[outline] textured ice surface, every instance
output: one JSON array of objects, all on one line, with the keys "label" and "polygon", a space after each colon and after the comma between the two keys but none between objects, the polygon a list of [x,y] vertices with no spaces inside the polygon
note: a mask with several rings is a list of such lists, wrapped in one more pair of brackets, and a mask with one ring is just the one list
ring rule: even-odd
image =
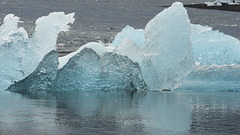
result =
[{"label": "textured ice surface", "polygon": [[[192,46],[190,39],[189,40],[190,34],[190,21],[188,17],[186,9],[183,7],[182,3],[176,2],[170,7],[161,12],[148,23],[145,28],[145,35],[146,41],[142,49],[147,56],[146,62],[150,63],[153,74],[152,75],[148,73],[150,66],[146,65],[146,63],[140,64],[142,68],[144,79],[148,85],[152,80],[158,82],[147,86],[151,89],[157,90],[166,89],[174,89],[182,78],[184,76],[190,72],[194,65]],[[143,68],[148,67],[145,69]]]},{"label": "textured ice surface", "polygon": [[214,64],[219,65],[225,65],[223,64],[230,65],[239,65],[240,63],[240,41],[237,39],[233,37],[227,35],[223,33],[217,31],[213,31],[211,27],[191,24],[191,28],[192,30],[191,39],[193,46],[194,50],[194,54],[195,60],[197,65],[210,65]]},{"label": "textured ice surface", "polygon": [[8,89],[8,90],[13,91],[32,90],[47,90],[51,89],[53,80],[57,77],[56,76],[58,68],[58,54],[56,51],[52,51],[48,53],[39,64],[34,72],[32,73],[24,79],[11,85]]},{"label": "textured ice surface", "polygon": [[136,63],[132,62],[128,57],[119,55],[112,53],[107,52],[100,56],[92,49],[88,48],[85,48],[71,58],[69,60],[64,66],[64,67],[58,70],[58,60],[56,51],[53,51],[46,55],[42,61],[34,72],[24,79],[10,86],[8,89],[12,91],[31,90],[133,90],[146,90],[146,85],[142,77],[140,66]]},{"label": "textured ice surface", "polygon": [[223,66],[219,66],[215,65],[216,66],[199,66],[194,69],[184,80],[181,87],[177,89],[182,90],[201,90],[212,91],[227,90],[240,91],[240,77],[239,79],[240,73],[240,66],[226,66],[228,65]]},{"label": "textured ice surface", "polygon": [[119,55],[112,53],[107,52],[99,56],[93,49],[85,48],[77,54],[70,58],[66,65],[60,69],[56,77],[54,89],[61,90],[141,90],[146,89],[145,83],[142,77],[140,66],[136,63],[132,62],[128,57]]},{"label": "textured ice surface", "polygon": [[[145,30],[134,30],[131,26],[126,26],[115,38],[112,45],[117,46],[114,51],[114,52],[122,55],[126,55],[134,61],[139,63],[141,67],[144,79],[147,85],[149,90],[173,89],[176,88],[179,82],[184,76],[190,72],[194,65],[194,61],[193,57],[192,46],[190,39],[190,22],[186,11],[182,4],[183,3],[175,2],[170,8],[166,9],[160,13],[155,17],[146,25]],[[138,37],[142,37],[140,40]],[[141,36],[144,35],[145,37]]]},{"label": "textured ice surface", "polygon": [[42,17],[36,20],[36,27],[32,37],[28,39],[27,32],[22,28],[18,28],[19,18],[11,14],[7,15],[4,19],[3,25],[0,28],[0,64],[0,88],[4,89],[6,88],[15,81],[18,81],[24,78],[34,71],[39,63],[43,58],[50,50],[54,50],[56,47],[57,36],[59,32],[63,31],[67,31],[69,27],[68,23],[74,23],[74,13],[66,15],[62,12],[55,12],[57,13],[52,13],[47,16]]}]

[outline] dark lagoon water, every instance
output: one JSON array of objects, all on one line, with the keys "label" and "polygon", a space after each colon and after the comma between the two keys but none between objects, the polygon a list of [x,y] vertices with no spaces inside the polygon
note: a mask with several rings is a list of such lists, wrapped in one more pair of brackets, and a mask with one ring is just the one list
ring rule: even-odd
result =
[{"label": "dark lagoon water", "polygon": [[240,93],[232,92],[195,92],[191,91],[173,92],[145,92],[129,93],[125,91],[109,91],[61,92],[27,92],[19,94],[2,91],[0,94],[0,134],[85,134],[127,134],[131,135],[138,134],[174,134],[178,135],[193,134],[240,134]]},{"label": "dark lagoon water", "polygon": [[[81,134],[85,135],[90,134],[127,134],[131,135],[138,134],[184,134],[240,134],[240,92],[209,92],[186,91],[166,92],[147,92],[129,93],[125,91],[115,91],[61,92],[57,91],[53,92],[36,92],[12,93],[4,90],[0,90],[0,135],[6,135],[19,134],[23,135],[42,134]],[[20,24],[31,34],[34,28],[34,22],[37,18],[55,11],[63,11],[67,13],[74,12],[76,20],[72,26],[69,32],[59,34],[58,44],[65,44],[57,49],[61,52],[71,52],[87,42],[101,40],[105,42],[109,42],[113,40],[114,35],[127,25],[130,25],[136,28],[144,28],[147,22],[157,14],[164,9],[163,5],[169,5],[175,0],[86,0],[88,1],[79,0],[0,0],[0,19],[1,23],[6,14],[13,13],[21,18],[21,20],[25,22]],[[240,14],[236,12],[198,9],[187,8],[191,22],[204,25],[208,25],[225,33],[240,39]],[[201,3],[205,0],[181,0],[185,3]]]}]

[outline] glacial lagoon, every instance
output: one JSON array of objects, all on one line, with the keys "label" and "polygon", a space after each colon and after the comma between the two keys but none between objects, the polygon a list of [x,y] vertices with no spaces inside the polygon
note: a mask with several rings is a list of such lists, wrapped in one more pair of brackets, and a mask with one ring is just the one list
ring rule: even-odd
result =
[{"label": "glacial lagoon", "polygon": [[[8,60],[1,57],[2,68],[0,85],[4,86],[0,92],[0,134],[100,134],[208,134],[238,134],[240,125],[239,118],[240,107],[239,80],[239,63],[238,59],[239,41],[239,15],[233,12],[192,9],[187,9],[188,15],[178,3],[175,9],[180,7],[178,22],[186,27],[174,32],[178,26],[171,21],[168,31],[173,33],[178,39],[182,39],[185,46],[174,52],[171,48],[165,48],[167,52],[161,60],[169,59],[178,64],[176,68],[179,73],[167,68],[173,66],[170,62],[165,69],[153,63],[154,68],[164,72],[154,71],[148,72],[151,66],[146,68],[141,62],[142,55],[135,45],[142,44],[147,51],[145,53],[157,52],[154,45],[154,40],[151,27],[155,25],[153,21],[143,30],[148,21],[163,9],[163,5],[170,5],[173,1],[162,1],[158,3],[152,1],[130,2],[134,6],[130,9],[123,3],[119,2],[121,6],[117,10],[107,17],[114,18],[114,14],[125,12],[134,14],[127,15],[120,17],[121,21],[110,20],[106,23],[104,17],[97,21],[95,17],[107,12],[112,8],[100,8],[105,4],[116,6],[116,2],[94,1],[83,2],[80,11],[76,6],[81,3],[76,1],[70,2],[65,6],[58,6],[58,10],[66,11],[71,14],[64,14],[63,12],[48,14],[54,10],[56,5],[44,11],[48,17],[39,18],[35,23],[38,27],[32,30],[34,22],[29,21],[41,16],[43,12],[36,12],[44,9],[55,2],[49,3],[44,0],[22,9],[16,7],[25,2],[21,1],[15,2],[4,2],[0,4],[4,12],[1,16],[2,20],[10,11],[21,18],[26,22],[19,21],[19,18],[13,15],[8,15],[5,24],[1,26],[1,30],[10,30],[4,33],[1,39],[3,56],[7,56]],[[55,65],[50,68],[41,68],[48,65],[42,59],[50,50],[55,49],[55,43],[61,44],[65,44],[64,50],[68,53],[89,41],[103,40],[104,42],[85,45],[94,50],[96,58],[101,60],[102,54],[107,50],[101,45],[114,40],[116,33],[121,34],[127,31],[131,39],[126,40],[119,38],[124,44],[111,51],[118,54],[115,58],[128,59],[124,55],[128,56],[133,61],[134,65],[138,62],[143,70],[143,79],[149,87],[143,89],[139,87],[142,81],[138,82],[140,75],[136,78],[132,76],[134,72],[122,72],[128,74],[128,78],[122,82],[116,83],[111,77],[108,81],[115,85],[103,86],[105,90],[91,90],[87,82],[76,86],[85,86],[80,90],[75,90],[71,88],[67,90],[58,89],[51,86],[59,72],[57,68],[57,59],[51,64]],[[74,69],[67,62],[72,57],[81,51],[81,47],[75,54],[65,57],[67,61],[63,63],[64,59],[60,60],[61,66],[69,65],[66,71]],[[103,73],[110,74],[120,67],[117,59],[117,64],[105,64],[106,69],[113,69]],[[143,36],[153,48],[146,47],[145,40],[136,38],[131,32],[141,35],[148,34],[147,36]],[[150,61],[156,62],[159,58],[153,55],[144,61],[151,65]],[[186,51],[180,56],[187,59],[182,60],[176,59],[176,51]],[[131,10],[138,9],[139,4],[146,13],[141,15]],[[110,90],[116,86],[130,86],[131,89]],[[172,46],[176,45],[171,39],[160,38],[166,40],[158,43],[171,43]],[[173,10],[159,16],[169,19]],[[52,18],[55,23],[57,19],[66,20],[46,26],[46,22],[51,22]],[[15,88],[12,92],[5,90],[10,84]],[[80,72],[91,76],[91,68],[87,73],[85,69]],[[167,28],[167,24],[163,24],[164,20],[155,19],[155,22],[160,22]],[[70,31],[60,34],[57,40],[56,35],[61,31]],[[103,70],[96,70],[102,80],[101,76]],[[18,22],[27,32],[17,27]],[[19,89],[18,85],[23,86],[28,90]],[[143,20],[139,21],[137,16],[142,16]],[[52,31],[47,37],[46,30]],[[125,51],[135,51],[134,55]],[[69,29],[68,22],[74,27]],[[33,55],[28,58],[29,50]],[[89,27],[89,18],[93,24]],[[41,47],[42,44],[49,45],[48,47]],[[126,45],[131,45],[131,49],[126,48]],[[70,82],[63,82],[65,87]],[[96,81],[89,79],[90,84]],[[92,67],[87,61],[85,65]],[[65,1],[58,1],[60,5]],[[190,26],[192,32],[187,31]],[[195,69],[190,70],[193,64]],[[83,8],[93,7],[88,10]],[[195,51],[190,49],[192,45]],[[133,91],[133,87],[139,91]],[[58,25],[57,30],[53,27]],[[206,24],[211,26],[200,26]],[[43,64],[38,65],[41,60]],[[159,74],[161,82],[155,79],[159,79]],[[76,13],[76,20],[73,18]],[[188,43],[189,38],[192,44]],[[186,19],[180,21],[182,17]],[[126,76],[117,76],[121,78]],[[31,82],[26,84],[22,82]],[[122,85],[126,83],[131,85]],[[74,66],[78,67],[79,63]],[[91,16],[94,12],[95,16]],[[78,21],[83,17],[82,21]]]}]

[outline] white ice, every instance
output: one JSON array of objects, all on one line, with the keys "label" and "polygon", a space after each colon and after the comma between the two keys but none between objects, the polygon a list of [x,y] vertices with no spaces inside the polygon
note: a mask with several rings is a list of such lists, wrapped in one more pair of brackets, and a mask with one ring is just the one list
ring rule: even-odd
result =
[{"label": "white ice", "polygon": [[24,78],[34,71],[39,63],[46,54],[51,50],[55,50],[56,46],[57,36],[59,32],[63,31],[67,31],[69,27],[68,24],[74,22],[74,13],[66,15],[62,12],[55,12],[57,13],[52,13],[47,16],[42,17],[36,20],[36,26],[32,37],[28,38],[27,32],[22,28],[18,28],[18,23],[20,19],[19,17],[16,17],[12,14],[7,15],[4,19],[3,25],[1,25],[0,30],[0,64],[0,89],[4,89],[11,84]]}]

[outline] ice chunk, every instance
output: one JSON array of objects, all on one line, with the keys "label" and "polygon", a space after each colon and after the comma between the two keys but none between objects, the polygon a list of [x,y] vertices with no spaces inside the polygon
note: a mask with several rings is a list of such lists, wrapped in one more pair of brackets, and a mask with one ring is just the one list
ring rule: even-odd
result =
[{"label": "ice chunk", "polygon": [[239,65],[240,63],[240,41],[237,39],[233,37],[227,35],[223,33],[217,31],[213,31],[211,27],[191,24],[192,31],[191,38],[194,50],[194,54],[195,60],[197,65],[210,65],[214,64],[219,65]]},{"label": "ice chunk", "polygon": [[239,65],[235,66],[226,66],[228,65],[222,66],[215,65],[211,66],[199,66],[194,69],[184,80],[181,87],[177,89],[180,90],[200,90],[215,91],[219,91],[223,90],[224,91],[231,90],[236,91],[240,91],[240,77],[239,79],[240,73],[240,67]]},{"label": "ice chunk", "polygon": [[111,46],[115,47],[121,44],[125,38],[128,38],[132,40],[136,45],[141,46],[144,44],[145,40],[144,34],[144,30],[142,29],[135,29],[132,27],[128,25],[124,28],[123,30],[116,35],[113,41],[110,45]]},{"label": "ice chunk", "polygon": [[100,56],[92,49],[88,48],[85,48],[71,58],[70,58],[66,65],[60,69],[56,77],[54,89],[61,90],[138,90],[145,89],[146,86],[143,80],[140,68],[138,64],[133,62],[127,57],[107,52]]},{"label": "ice chunk", "polygon": [[[186,9],[183,7],[182,3],[176,2],[171,6],[160,13],[155,17],[146,25],[145,30],[145,35],[146,41],[142,49],[147,56],[148,61],[150,61],[152,65],[152,72],[157,74],[149,76],[147,72],[143,74],[144,79],[148,85],[149,89],[157,90],[166,89],[173,89],[177,87],[179,80],[190,72],[194,65],[194,61],[191,42],[189,38],[190,36],[190,21],[188,17]],[[158,83],[151,84],[151,80],[158,82]],[[143,68],[147,66],[141,66]],[[142,69],[144,71],[148,70]]]},{"label": "ice chunk", "polygon": [[15,83],[8,88],[8,90],[13,91],[32,90],[48,90],[51,88],[53,80],[56,78],[58,67],[58,54],[56,51],[52,51],[48,53],[39,64],[35,71],[29,75],[29,76],[24,79],[20,81]]},{"label": "ice chunk", "polygon": [[48,52],[52,50],[56,49],[57,34],[61,31],[65,31],[69,29],[68,23],[73,23],[74,19],[74,13],[66,15],[62,12],[55,12],[57,13],[52,13],[45,17],[39,18],[36,22],[36,27],[34,32],[32,38],[28,38],[27,33],[23,28],[18,28],[19,18],[11,14],[7,15],[4,19],[3,25],[1,25],[0,30],[0,35],[1,33],[0,40],[0,69],[1,67],[0,76],[0,88],[3,89],[7,88],[11,84],[15,81],[18,81],[24,78],[34,71],[39,63]]}]

